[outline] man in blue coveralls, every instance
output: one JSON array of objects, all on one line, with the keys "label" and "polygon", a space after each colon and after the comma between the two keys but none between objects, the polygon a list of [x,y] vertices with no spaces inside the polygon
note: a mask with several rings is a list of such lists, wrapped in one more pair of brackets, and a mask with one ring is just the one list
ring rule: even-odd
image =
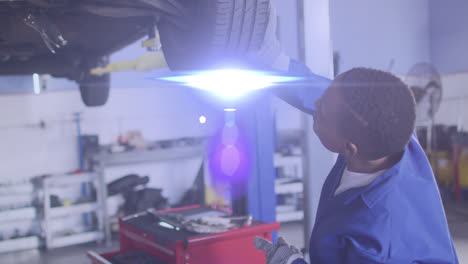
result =
[{"label": "man in blue coveralls", "polygon": [[[339,154],[337,161],[326,179],[322,191],[315,223],[309,244],[310,264],[325,263],[329,264],[354,263],[458,263],[435,178],[425,154],[414,134],[416,114],[415,103],[412,93],[400,79],[387,72],[365,68],[355,68],[339,75],[333,82],[312,74],[302,65],[291,60],[285,63],[284,55],[269,52],[271,56],[284,57],[276,60],[276,69],[285,68],[294,73],[308,73],[312,80],[311,86],[300,90],[282,88],[278,95],[292,105],[314,116],[314,129],[323,145],[329,150]],[[267,249],[258,247],[266,252],[267,264],[299,264],[306,263],[297,249],[279,238],[277,244]],[[266,43],[272,52],[271,43]]]}]

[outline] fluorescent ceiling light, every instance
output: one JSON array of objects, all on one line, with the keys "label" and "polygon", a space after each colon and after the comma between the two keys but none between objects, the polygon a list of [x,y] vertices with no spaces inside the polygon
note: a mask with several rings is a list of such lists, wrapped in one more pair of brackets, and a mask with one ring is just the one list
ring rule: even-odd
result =
[{"label": "fluorescent ceiling light", "polygon": [[40,83],[39,74],[35,73],[33,75],[33,89],[35,94],[40,94],[41,91],[40,87]]}]

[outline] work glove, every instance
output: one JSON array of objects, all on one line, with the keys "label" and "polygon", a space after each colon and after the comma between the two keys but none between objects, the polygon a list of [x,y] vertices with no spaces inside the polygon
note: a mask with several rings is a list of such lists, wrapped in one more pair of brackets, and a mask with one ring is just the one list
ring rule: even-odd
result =
[{"label": "work glove", "polygon": [[278,71],[286,72],[289,68],[290,58],[283,53],[281,46],[276,34],[277,28],[277,16],[276,9],[270,4],[270,12],[268,22],[265,33],[263,41],[259,49],[254,51],[250,51],[247,55],[248,59],[252,62],[256,64],[261,65],[271,70]]},{"label": "work glove", "polygon": [[259,237],[255,237],[254,244],[256,248],[266,253],[267,264],[289,264],[293,263],[296,259],[303,258],[302,254],[297,248],[293,246],[288,244],[282,237],[279,237],[276,245],[275,245],[268,241]]}]

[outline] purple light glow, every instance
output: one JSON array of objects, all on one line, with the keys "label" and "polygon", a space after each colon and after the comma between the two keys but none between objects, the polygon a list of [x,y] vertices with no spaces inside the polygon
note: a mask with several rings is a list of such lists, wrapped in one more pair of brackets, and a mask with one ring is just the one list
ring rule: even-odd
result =
[{"label": "purple light glow", "polygon": [[221,170],[225,176],[233,176],[236,171],[239,167],[240,163],[240,154],[236,147],[232,145],[229,145],[222,149],[220,161]]},{"label": "purple light glow", "polygon": [[[251,170],[251,158],[246,138],[239,127],[235,125],[230,126],[226,123],[225,126],[217,132],[210,143],[210,146],[208,154],[210,174],[213,183],[218,184],[227,184],[231,185],[247,181]],[[234,195],[244,195],[240,193]]]}]

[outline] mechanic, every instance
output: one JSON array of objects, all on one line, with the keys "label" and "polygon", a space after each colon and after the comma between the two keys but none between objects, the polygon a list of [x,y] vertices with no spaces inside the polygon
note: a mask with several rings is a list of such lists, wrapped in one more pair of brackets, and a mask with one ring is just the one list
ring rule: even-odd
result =
[{"label": "mechanic", "polygon": [[[323,186],[315,223],[309,243],[310,263],[459,263],[449,231],[439,192],[431,167],[425,154],[414,134],[416,115],[414,98],[408,87],[398,78],[389,73],[377,70],[364,68],[356,68],[339,75],[331,84],[324,78],[308,73],[314,80],[314,85],[299,90],[283,88],[278,93],[279,97],[296,107],[314,116],[314,129],[323,145],[329,150],[339,154],[338,158]],[[299,264],[306,263],[297,249],[279,238],[277,244],[266,251],[267,264]],[[274,69],[305,73],[308,69],[296,62],[292,61]],[[270,52],[271,57],[284,57],[279,50],[277,54]],[[278,43],[265,43],[270,49]],[[271,23],[276,22],[270,17]],[[324,93],[323,88],[328,86]]]}]

